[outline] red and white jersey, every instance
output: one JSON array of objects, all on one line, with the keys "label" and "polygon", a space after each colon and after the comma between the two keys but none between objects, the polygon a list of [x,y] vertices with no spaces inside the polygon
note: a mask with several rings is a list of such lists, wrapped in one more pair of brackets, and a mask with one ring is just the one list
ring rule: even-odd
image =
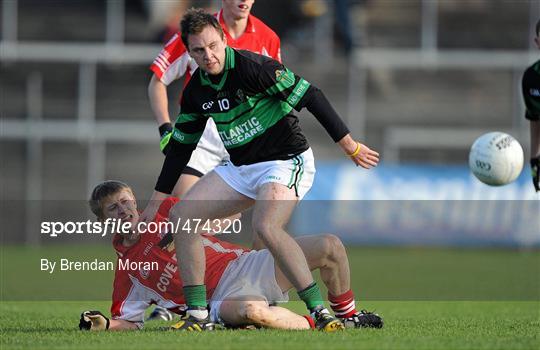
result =
[{"label": "red and white jersey", "polygon": [[[246,30],[239,38],[233,39],[228,32],[222,14],[222,9],[215,15],[223,28],[229,46],[236,49],[242,49],[247,50],[276,59],[281,63],[280,44],[280,40],[276,33],[253,15],[249,15]],[[169,41],[151,64],[150,68],[163,84],[167,85],[185,75],[184,86],[185,86],[194,72],[198,68],[195,62],[189,55],[181,39],[180,33],[176,33]]]},{"label": "red and white jersey", "polygon": [[[140,240],[134,245],[130,247],[123,246],[121,236],[116,235],[113,240],[113,244],[118,256],[113,287],[113,293],[111,311],[112,318],[136,322],[140,327],[144,319],[144,312],[152,304],[156,304],[174,312],[179,313],[185,309],[185,302],[183,292],[183,285],[179,275],[172,234],[168,233],[148,233],[141,234]],[[207,300],[211,298],[220,279],[229,263],[248,251],[241,247],[227,242],[221,241],[211,236],[203,236],[206,258],[206,271],[205,282],[207,289]],[[162,203],[154,221],[159,222],[166,221],[170,209],[178,199],[174,198],[168,198]],[[121,261],[131,263],[157,263],[158,268],[147,270],[142,268],[138,270],[120,269]]]}]

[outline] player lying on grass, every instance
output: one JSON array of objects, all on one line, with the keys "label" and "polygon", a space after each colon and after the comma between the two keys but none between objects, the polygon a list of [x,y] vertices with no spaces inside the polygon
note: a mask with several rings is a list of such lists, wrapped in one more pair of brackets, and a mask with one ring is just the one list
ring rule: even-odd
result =
[{"label": "player lying on grass", "polygon": [[[210,316],[212,323],[218,322],[226,326],[237,327],[248,325],[281,329],[308,329],[316,327],[314,321],[310,316],[301,316],[281,307],[268,305],[274,302],[288,301],[287,291],[293,286],[276,265],[268,250],[253,251],[218,239],[212,236],[203,235],[207,270],[205,282],[208,286],[206,299],[210,301]],[[172,234],[165,232],[148,232],[141,233],[116,234],[112,240],[119,260],[127,259],[131,262],[158,262],[158,270],[119,270],[117,265],[113,287],[112,318],[108,318],[98,311],[85,311],[81,316],[79,328],[93,330],[122,330],[142,328],[145,310],[153,303],[179,314],[185,311],[185,301],[180,281]],[[331,235],[299,237],[295,239],[303,251],[311,270],[319,269],[321,277],[329,291],[328,296],[332,309],[347,327],[383,327],[383,321],[378,315],[364,311],[356,311],[353,293],[350,289],[349,267],[346,252],[338,237]],[[136,225],[139,217],[136,200],[130,186],[118,181],[105,181],[94,188],[90,201],[90,207],[99,220],[116,219]],[[162,203],[153,222],[166,222],[169,210],[178,200],[174,198],[167,198]],[[201,330],[196,323],[186,326],[187,319],[183,319],[171,328],[176,329]]]}]

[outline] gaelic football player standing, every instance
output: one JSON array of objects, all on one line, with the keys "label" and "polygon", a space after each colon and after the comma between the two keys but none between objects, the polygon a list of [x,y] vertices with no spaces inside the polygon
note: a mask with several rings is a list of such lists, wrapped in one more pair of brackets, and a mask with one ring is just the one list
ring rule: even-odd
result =
[{"label": "gaelic football player standing", "polygon": [[[536,192],[540,191],[539,179],[540,155],[540,60],[538,60],[524,72],[522,83],[522,90],[526,108],[526,113],[525,117],[530,121],[530,140],[531,156],[530,163],[531,167],[533,184]],[[536,35],[534,40],[538,49],[540,49],[540,19],[536,25],[535,31]]]},{"label": "gaelic football player standing", "polygon": [[[253,228],[271,252],[278,265],[306,304],[319,329],[329,331],[343,329],[343,324],[325,309],[320,291],[311,274],[301,247],[283,230],[297,202],[304,196],[311,186],[315,172],[313,155],[292,111],[306,108],[312,113],[355,164],[368,169],[378,164],[378,153],[351,138],[348,130],[322,92],[275,60],[247,51],[237,51],[227,46],[227,39],[217,19],[199,10],[188,10],[181,23],[182,42],[199,67],[184,90],[181,105],[181,112],[173,130],[165,161],[150,202],[141,216],[141,221],[152,221],[159,207],[160,200],[172,192],[203,132],[209,117],[215,121],[219,135],[230,155],[230,161],[214,169],[193,186],[180,202],[171,209],[171,220],[199,219],[203,220],[227,217],[253,206]],[[176,252],[187,306],[186,328],[196,324],[203,329],[210,322],[206,308],[205,265],[204,250],[200,235],[178,231],[175,237]]]}]

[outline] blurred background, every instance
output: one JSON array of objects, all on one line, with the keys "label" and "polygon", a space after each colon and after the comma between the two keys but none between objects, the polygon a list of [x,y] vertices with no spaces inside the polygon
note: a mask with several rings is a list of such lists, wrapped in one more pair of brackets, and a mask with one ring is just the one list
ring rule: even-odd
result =
[{"label": "blurred background", "polygon": [[[480,245],[539,246],[538,199],[530,182],[528,164],[529,146],[528,123],[525,119],[520,84],[523,70],[540,56],[533,44],[534,26],[540,15],[540,0],[256,0],[252,13],[270,26],[281,37],[283,62],[289,67],[323,90],[356,137],[381,153],[382,165],[370,172],[353,167],[310,113],[300,112],[302,126],[315,153],[318,175],[307,200],[318,201],[306,210],[299,209],[292,223],[295,232],[309,231],[318,228],[310,218],[315,214],[326,223],[335,222],[324,216],[336,212],[336,204],[350,200],[349,215],[327,229],[348,232],[348,241],[367,244],[392,243],[425,244],[426,227],[442,233],[430,244],[449,245],[475,244]],[[166,41],[178,28],[179,20],[186,9],[194,5],[216,12],[222,1],[78,0],[3,0],[1,4],[0,81],[1,116],[0,153],[1,166],[2,234],[3,243],[24,242],[35,245],[43,242],[35,223],[48,216],[66,220],[78,215],[90,217],[84,202],[97,182],[107,179],[119,179],[132,185],[139,198],[149,198],[163,161],[157,131],[146,93],[151,71],[147,69]],[[520,141],[525,150],[526,168],[514,184],[494,189],[478,182],[467,170],[468,150],[474,139],[487,131],[507,131]],[[391,209],[400,212],[407,201],[445,201],[464,214],[445,215],[452,210],[424,204],[414,221],[426,220],[410,229],[390,214],[377,231],[368,218],[360,221],[358,200],[401,201]],[[470,214],[468,200],[502,201],[498,205],[484,205],[472,212],[488,214],[467,219],[471,226],[447,230],[448,221],[455,223],[465,221],[461,215]],[[171,116],[177,115],[181,82],[175,82],[169,93]],[[383,240],[377,232],[400,232],[411,234]],[[388,207],[373,207],[374,215],[387,213]],[[526,209],[508,209],[514,200]],[[508,213],[509,219],[499,224],[500,212]],[[404,213],[418,213],[418,207]],[[496,226],[498,234],[490,234]]]}]

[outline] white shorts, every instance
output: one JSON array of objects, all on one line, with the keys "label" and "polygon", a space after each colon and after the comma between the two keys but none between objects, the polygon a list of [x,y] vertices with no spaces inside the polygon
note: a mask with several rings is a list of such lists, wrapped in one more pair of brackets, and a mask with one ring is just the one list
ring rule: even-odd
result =
[{"label": "white shorts", "polygon": [[224,146],[222,141],[219,136],[216,125],[212,118],[209,118],[204,131],[198,143],[196,148],[193,152],[187,166],[198,171],[204,175],[209,172],[222,163],[229,160],[230,157]]},{"label": "white shorts", "polygon": [[251,251],[242,255],[227,266],[210,300],[210,317],[213,323],[223,323],[219,316],[220,308],[223,301],[227,298],[242,296],[260,296],[264,298],[269,302],[287,302],[289,299],[287,292],[283,292],[277,283],[275,275],[274,259],[271,254],[267,249],[257,251]]},{"label": "white shorts", "polygon": [[315,174],[314,156],[310,147],[308,150],[288,160],[283,160],[269,161],[239,166],[235,166],[232,162],[228,161],[214,169],[219,176],[230,186],[238,192],[253,199],[256,199],[261,186],[266,183],[278,183],[288,187],[294,189],[297,197],[301,200],[312,186]]}]

